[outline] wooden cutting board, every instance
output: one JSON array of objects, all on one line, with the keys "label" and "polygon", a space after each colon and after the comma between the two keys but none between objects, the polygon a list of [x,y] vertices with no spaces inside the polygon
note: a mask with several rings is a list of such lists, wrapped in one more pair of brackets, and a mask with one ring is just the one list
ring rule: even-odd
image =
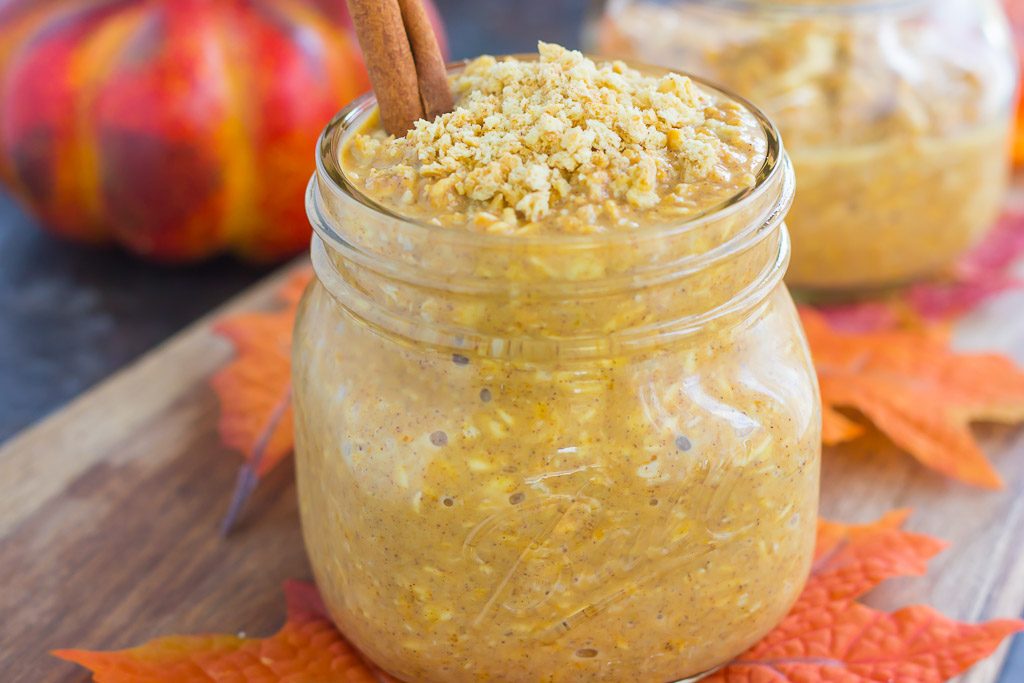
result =
[{"label": "wooden cutting board", "polygon": [[[226,509],[240,460],[220,444],[216,433],[217,403],[207,379],[233,355],[230,346],[210,329],[218,315],[271,307],[277,287],[296,263],[199,322],[53,416],[10,441],[0,452],[0,677],[5,682],[86,681],[82,670],[47,655],[58,647],[121,648],[171,633],[236,632],[271,634],[283,622],[282,580],[310,577],[300,536],[291,464],[282,465],[262,483],[237,530],[226,540],[218,535],[218,522]],[[932,563],[929,577],[893,580],[870,596],[871,603],[888,609],[923,601],[958,619],[973,621],[1021,615],[1024,605],[1024,431],[990,427],[981,430],[986,448],[1008,485],[998,494],[976,490],[933,475],[877,438],[825,456],[822,513],[840,521],[869,521],[896,507],[915,508],[909,527],[950,540],[952,547]],[[959,342],[962,347],[1010,350],[1024,364],[1024,295],[1006,298],[965,323]],[[1006,647],[962,678],[970,683],[996,682]]]}]

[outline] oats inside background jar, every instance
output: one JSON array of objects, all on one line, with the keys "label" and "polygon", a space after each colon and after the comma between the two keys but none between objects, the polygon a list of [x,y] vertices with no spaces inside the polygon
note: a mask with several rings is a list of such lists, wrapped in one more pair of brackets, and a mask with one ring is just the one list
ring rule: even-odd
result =
[{"label": "oats inside background jar", "polygon": [[615,0],[606,3],[590,32],[595,51],[690,70],[719,82],[762,106],[780,129],[795,166],[799,190],[788,220],[795,246],[788,282],[801,288],[832,293],[895,285],[940,272],[979,240],[994,223],[1003,199],[1009,171],[1009,146],[1017,64],[1001,6],[996,0],[752,0],[724,3],[695,0]]}]

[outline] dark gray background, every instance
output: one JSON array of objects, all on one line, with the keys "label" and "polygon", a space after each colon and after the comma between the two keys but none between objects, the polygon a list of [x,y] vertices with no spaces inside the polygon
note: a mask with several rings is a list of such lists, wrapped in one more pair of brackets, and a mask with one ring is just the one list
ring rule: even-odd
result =
[{"label": "dark gray background", "polygon": [[[8,197],[0,193],[0,442],[51,412],[266,274],[269,270],[249,267],[224,259],[185,269],[172,269],[146,265],[117,251],[84,248],[67,244],[49,236]],[[588,0],[543,0],[528,2],[505,0],[436,0],[446,21],[453,58],[531,51],[538,39],[576,47]],[[1024,683],[1024,638],[1018,637],[1002,678],[1003,683]]]}]

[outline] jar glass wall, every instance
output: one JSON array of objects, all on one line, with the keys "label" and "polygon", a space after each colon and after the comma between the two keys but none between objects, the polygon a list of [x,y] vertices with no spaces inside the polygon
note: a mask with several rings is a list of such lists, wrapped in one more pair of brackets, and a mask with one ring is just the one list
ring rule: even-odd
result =
[{"label": "jar glass wall", "polygon": [[1006,187],[1017,63],[998,0],[742,0],[719,2],[696,0],[609,0],[596,15],[586,35],[597,52],[688,69],[727,85],[762,106],[779,126],[796,168],[799,190],[788,222],[795,242],[789,284],[810,290],[845,291],[896,285],[941,271],[983,236],[996,219]]},{"label": "jar glass wall", "polygon": [[341,147],[374,105],[363,99],[337,118],[323,135],[307,207],[315,230],[313,258],[317,279],[302,302],[294,338],[297,475],[304,536],[318,584],[332,615],[347,636],[381,667],[409,682],[678,680],[720,665],[758,640],[785,615],[805,581],[814,542],[820,454],[820,409],[814,372],[794,308],[782,280],[790,252],[783,219],[793,194],[792,170],[772,127],[760,116],[769,152],[756,187],[693,220],[625,233],[519,238],[446,229],[398,217],[355,192],[338,163]]}]

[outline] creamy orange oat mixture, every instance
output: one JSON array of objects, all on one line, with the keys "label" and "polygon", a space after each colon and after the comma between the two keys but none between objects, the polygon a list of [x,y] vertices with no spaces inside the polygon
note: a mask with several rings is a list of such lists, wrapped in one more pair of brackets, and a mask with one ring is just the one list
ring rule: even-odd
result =
[{"label": "creamy orange oat mixture", "polygon": [[[329,172],[319,174],[311,201],[317,281],[302,303],[294,343],[297,473],[305,542],[324,599],[344,632],[377,663],[407,683],[676,681],[720,665],[762,637],[787,611],[806,577],[814,538],[818,485],[820,413],[814,375],[791,301],[780,281],[787,251],[781,220],[792,188],[785,160],[767,160],[768,138],[756,115],[683,77],[639,73],[619,65],[596,65],[577,54],[542,44],[540,61],[477,59],[455,78],[460,108],[396,141],[376,131],[373,112],[327,132],[351,191],[341,192]],[[572,141],[593,130],[589,159]],[[534,132],[537,126],[565,126],[558,136]],[[739,191],[745,198],[730,208],[716,209]],[[674,219],[678,229],[650,227]],[[635,171],[653,163],[655,176]]]},{"label": "creamy orange oat mixture", "polygon": [[688,69],[724,84],[764,108],[780,128],[797,172],[799,191],[788,222],[794,237],[794,255],[788,281],[810,289],[839,290],[892,285],[939,271],[976,242],[995,220],[1005,189],[1013,67],[972,57],[993,52],[948,38],[910,2],[908,8],[831,14],[829,6],[864,6],[864,2],[829,3],[815,0],[803,3],[815,12],[778,11],[779,2],[750,3],[742,10],[699,2],[656,3],[644,1],[618,5],[598,26],[598,47],[601,52]]}]

